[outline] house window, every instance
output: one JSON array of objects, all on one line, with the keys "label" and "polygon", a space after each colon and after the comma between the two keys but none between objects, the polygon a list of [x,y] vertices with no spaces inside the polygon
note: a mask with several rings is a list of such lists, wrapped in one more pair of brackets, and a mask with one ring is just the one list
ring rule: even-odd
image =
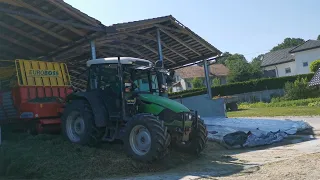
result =
[{"label": "house window", "polygon": [[303,67],[307,67],[308,66],[308,62],[303,62]]},{"label": "house window", "polygon": [[176,80],[177,82],[181,80],[180,76],[176,76]]},{"label": "house window", "polygon": [[289,67],[287,68],[285,68],[285,72],[286,74],[291,73],[291,68]]},{"label": "house window", "polygon": [[192,88],[192,86],[190,82],[187,82],[187,88]]}]

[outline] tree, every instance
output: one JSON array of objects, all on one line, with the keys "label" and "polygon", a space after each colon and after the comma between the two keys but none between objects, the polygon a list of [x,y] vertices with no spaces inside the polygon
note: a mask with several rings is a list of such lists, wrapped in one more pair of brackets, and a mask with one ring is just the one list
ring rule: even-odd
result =
[{"label": "tree", "polygon": [[320,35],[318,35],[317,40],[320,40]]},{"label": "tree", "polygon": [[220,58],[217,59],[217,63],[220,64],[226,65],[225,62],[228,57],[232,56],[233,55],[228,52],[223,52],[225,53],[222,53]]},{"label": "tree", "polygon": [[320,59],[318,60],[313,61],[310,65],[310,71],[315,73],[320,67]]},{"label": "tree", "polygon": [[256,79],[261,78],[263,74],[263,69],[262,71],[261,65],[262,59],[260,58],[264,55],[260,54],[262,55],[259,55],[252,60],[250,64],[251,66],[251,78]]},{"label": "tree", "polygon": [[212,86],[214,87],[215,86],[219,86],[220,84],[220,79],[218,78],[213,78],[212,81]]},{"label": "tree", "polygon": [[225,62],[227,67],[229,68],[229,74],[227,78],[229,83],[234,82],[238,82],[245,81],[251,79],[251,65],[250,65],[242,54],[233,54],[227,58]]},{"label": "tree", "polygon": [[286,83],[284,88],[285,94],[284,98],[288,100],[293,100],[310,98],[317,97],[318,95],[318,93],[317,88],[308,86],[308,82],[307,78],[301,78],[297,79],[293,82],[288,82]]},{"label": "tree", "polygon": [[193,86],[193,88],[200,88],[204,87],[203,81],[199,78],[195,77],[196,78],[193,78],[192,82],[191,82]]},{"label": "tree", "polygon": [[279,44],[271,49],[271,51],[275,51],[288,48],[297,46],[302,44],[306,41],[300,38],[285,38],[283,42],[280,44]]}]

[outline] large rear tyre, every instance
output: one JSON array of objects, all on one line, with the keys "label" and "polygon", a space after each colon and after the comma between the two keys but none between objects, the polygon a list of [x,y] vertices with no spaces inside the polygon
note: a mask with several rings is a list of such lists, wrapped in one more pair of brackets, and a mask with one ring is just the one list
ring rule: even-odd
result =
[{"label": "large rear tyre", "polygon": [[126,152],[128,156],[135,160],[143,162],[153,162],[164,158],[168,153],[168,148],[171,139],[166,127],[164,126],[163,121],[158,120],[155,116],[148,114],[140,114],[135,116],[132,120],[127,123],[125,130],[125,135],[123,139],[124,143],[124,147]]},{"label": "large rear tyre", "polygon": [[203,121],[204,120],[199,119],[198,122],[197,126],[193,126],[190,134],[189,141],[185,142],[180,142],[176,140],[174,141],[172,141],[172,146],[175,150],[186,153],[194,155],[198,155],[205,149],[207,141],[208,141],[208,134],[207,129]]},{"label": "large rear tyre", "polygon": [[65,138],[71,142],[77,144],[93,146],[97,146],[101,139],[101,134],[98,130],[94,123],[94,118],[91,107],[90,107],[89,103],[85,100],[72,100],[72,102],[68,104],[67,105],[66,109],[65,109],[61,119],[62,121],[62,132]]}]

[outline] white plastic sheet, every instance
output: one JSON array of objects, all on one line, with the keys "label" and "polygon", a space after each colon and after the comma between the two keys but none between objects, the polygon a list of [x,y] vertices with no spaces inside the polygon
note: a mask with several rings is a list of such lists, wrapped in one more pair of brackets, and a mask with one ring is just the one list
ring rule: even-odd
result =
[{"label": "white plastic sheet", "polygon": [[302,131],[306,129],[312,128],[309,124],[303,121],[282,120],[260,119],[233,118],[209,117],[202,117],[208,129],[209,133],[208,138],[213,141],[226,145],[223,138],[227,135],[238,131],[242,131],[246,133],[250,132],[251,134],[248,138],[247,142],[241,146],[247,147],[251,147],[270,144],[281,141],[289,135],[295,134],[299,131]]}]

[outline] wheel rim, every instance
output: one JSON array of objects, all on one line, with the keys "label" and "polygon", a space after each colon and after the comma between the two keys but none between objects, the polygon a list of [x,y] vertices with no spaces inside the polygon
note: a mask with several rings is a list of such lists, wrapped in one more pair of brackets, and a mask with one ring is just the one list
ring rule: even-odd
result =
[{"label": "wheel rim", "polygon": [[150,133],[148,129],[141,125],[136,125],[131,131],[129,141],[130,141],[130,145],[135,154],[142,156],[148,153],[151,147],[151,137]]},{"label": "wheel rim", "polygon": [[73,142],[79,142],[82,134],[83,134],[85,130],[85,126],[83,117],[81,116],[79,112],[72,112],[67,118],[66,126],[66,130],[68,138]]}]

